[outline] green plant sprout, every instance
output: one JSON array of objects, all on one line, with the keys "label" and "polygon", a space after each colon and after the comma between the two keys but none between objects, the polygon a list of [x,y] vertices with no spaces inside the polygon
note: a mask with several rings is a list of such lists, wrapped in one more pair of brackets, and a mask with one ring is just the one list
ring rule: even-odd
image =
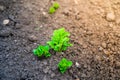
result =
[{"label": "green plant sprout", "polygon": [[33,54],[39,57],[45,56],[46,58],[51,56],[50,52],[49,54],[49,49],[50,49],[48,45],[42,46],[44,45],[40,45],[35,49],[33,49]]},{"label": "green plant sprout", "polygon": [[56,11],[54,7],[50,7],[49,12],[51,14],[55,13],[55,11]]},{"label": "green plant sprout", "polygon": [[55,13],[58,8],[60,7],[59,3],[55,2],[53,4],[49,9],[49,13],[51,14]]},{"label": "green plant sprout", "polygon": [[72,43],[71,45],[69,41],[71,40],[69,39],[70,33],[64,30],[66,29],[62,28],[61,28],[57,30],[54,30],[53,35],[50,42],[49,40],[47,43],[52,49],[53,49],[58,52],[61,52],[67,50],[68,47],[71,46],[72,46]]},{"label": "green plant sprout", "polygon": [[56,10],[57,9],[60,7],[59,3],[55,2],[54,2],[53,6]]},{"label": "green plant sprout", "polygon": [[58,67],[61,73],[64,74],[62,73],[66,72],[67,69],[71,67],[73,63],[71,63],[73,62],[66,59],[67,58],[62,58],[62,60],[58,63]]}]

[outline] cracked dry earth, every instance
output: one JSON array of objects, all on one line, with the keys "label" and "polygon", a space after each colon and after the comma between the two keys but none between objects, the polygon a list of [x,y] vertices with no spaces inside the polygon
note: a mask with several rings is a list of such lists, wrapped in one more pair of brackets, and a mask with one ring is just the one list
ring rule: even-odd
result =
[{"label": "cracked dry earth", "polygon": [[[54,0],[0,0],[0,80],[120,80],[120,0]],[[65,27],[65,29],[71,33],[71,43],[75,46],[69,47],[67,51],[63,52],[65,54],[54,53],[56,52],[51,51],[52,55],[50,58],[45,59],[41,59],[37,58],[32,54],[32,50],[40,44],[44,45],[50,38],[52,34],[53,30],[60,28],[61,27]],[[61,74],[58,70],[57,65],[59,61],[62,57],[66,57],[68,59],[73,61],[73,65],[65,74]],[[48,14],[48,10],[51,5],[54,1],[56,1],[60,4],[60,8],[56,12],[56,13],[52,15]],[[7,22],[3,21],[7,20]]]}]

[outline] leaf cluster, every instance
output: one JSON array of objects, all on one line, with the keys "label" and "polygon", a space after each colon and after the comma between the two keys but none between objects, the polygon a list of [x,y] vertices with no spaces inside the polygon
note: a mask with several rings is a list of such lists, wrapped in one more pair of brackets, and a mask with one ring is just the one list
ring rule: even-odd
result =
[{"label": "leaf cluster", "polygon": [[33,54],[39,57],[45,56],[46,57],[50,57],[52,55],[49,53],[49,49],[50,49],[48,45],[42,46],[44,45],[40,45],[35,49],[33,50]]},{"label": "leaf cluster", "polygon": [[53,33],[53,37],[52,35],[51,41],[49,41],[47,42],[50,47],[56,51],[61,52],[61,51],[65,51],[69,46],[72,46],[72,43],[71,45],[69,41],[71,40],[69,39],[70,33],[64,30],[66,29],[63,28],[59,28],[61,29],[55,30]]},{"label": "leaf cluster", "polygon": [[60,7],[59,3],[55,2],[53,4],[49,9],[49,13],[51,14],[55,13],[56,10]]},{"label": "leaf cluster", "polygon": [[[66,50],[69,46],[73,46],[72,45],[70,42],[70,38],[69,40],[70,33],[65,30],[65,28],[61,28],[57,30],[54,30],[53,35],[51,38],[51,40],[46,43],[49,45],[40,45],[35,49],[33,49],[33,54],[39,57],[43,57],[42,56],[46,57],[46,58],[51,56],[50,51],[49,53],[50,48],[51,48],[56,51],[60,52]],[[58,67],[61,73],[67,72],[66,71],[67,69],[71,67],[73,63],[72,62],[72,61],[65,59],[67,58],[62,58],[62,60],[58,63]]]},{"label": "leaf cluster", "polygon": [[62,58],[62,60],[58,63],[58,67],[61,73],[67,72],[66,71],[67,69],[71,67],[73,63],[71,63],[73,62],[66,59],[67,58]]}]

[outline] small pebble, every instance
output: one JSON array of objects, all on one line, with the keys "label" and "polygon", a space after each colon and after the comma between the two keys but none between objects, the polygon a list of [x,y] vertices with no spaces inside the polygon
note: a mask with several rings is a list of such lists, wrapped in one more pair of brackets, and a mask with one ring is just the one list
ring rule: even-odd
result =
[{"label": "small pebble", "polygon": [[42,12],[43,15],[46,15],[46,12]]},{"label": "small pebble", "polygon": [[47,61],[44,61],[43,64],[46,65],[47,65]]},{"label": "small pebble", "polygon": [[6,25],[11,21],[9,19],[5,19],[4,21],[3,19],[3,24]]},{"label": "small pebble", "polygon": [[110,55],[110,52],[106,50],[104,50],[104,52],[106,55]]},{"label": "small pebble", "polygon": [[87,44],[83,44],[83,46],[82,44],[83,48],[87,48],[88,47]]},{"label": "small pebble", "polygon": [[115,26],[111,23],[109,23],[108,26],[112,28]]},{"label": "small pebble", "polygon": [[108,13],[106,16],[106,20],[109,21],[115,21],[115,14],[112,12]]},{"label": "small pebble", "polygon": [[70,10],[69,9],[65,9],[65,11],[64,9],[62,13],[66,16],[70,16]]},{"label": "small pebble", "polygon": [[78,62],[77,62],[75,63],[76,67],[78,67],[79,69],[80,65]]},{"label": "small pebble", "polygon": [[0,11],[2,11],[6,8],[4,6],[0,5]]},{"label": "small pebble", "polygon": [[55,73],[52,73],[51,76],[51,78],[55,77]]},{"label": "small pebble", "polygon": [[97,55],[96,54],[96,58],[95,56],[96,60],[99,60],[100,62],[101,58],[101,57]]},{"label": "small pebble", "polygon": [[101,47],[99,47],[98,50],[101,51],[104,49]]},{"label": "small pebble", "polygon": [[48,67],[44,69],[43,70],[43,71],[45,74],[48,73],[49,69]]},{"label": "small pebble", "polygon": [[61,52],[61,54],[66,54],[63,52]]},{"label": "small pebble", "polygon": [[103,48],[106,48],[107,46],[107,44],[103,42],[102,44],[101,44]]},{"label": "small pebble", "polygon": [[36,41],[37,41],[37,37],[33,35],[30,35],[28,38],[29,40],[33,42]]},{"label": "small pebble", "polygon": [[84,64],[84,68],[87,68],[87,64]]}]

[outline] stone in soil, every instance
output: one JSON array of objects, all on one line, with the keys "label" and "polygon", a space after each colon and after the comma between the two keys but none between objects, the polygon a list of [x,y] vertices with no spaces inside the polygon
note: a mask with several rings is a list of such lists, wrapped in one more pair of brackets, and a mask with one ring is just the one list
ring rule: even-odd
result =
[{"label": "stone in soil", "polygon": [[44,60],[43,65],[47,65],[47,61],[45,61]]},{"label": "stone in soil", "polygon": [[97,55],[96,54],[96,58],[95,56],[96,60],[99,60],[100,62],[101,58],[101,57]]},{"label": "stone in soil", "polygon": [[66,10],[62,10],[64,11],[62,12],[65,16],[69,16],[70,14],[70,10],[68,9],[64,9]]},{"label": "stone in soil", "polygon": [[112,12],[108,13],[107,12],[106,19],[108,21],[115,21],[115,14]]},{"label": "stone in soil", "polygon": [[47,67],[43,69],[43,71],[45,74],[48,73],[49,69],[49,67]]},{"label": "stone in soil", "polygon": [[51,78],[55,77],[55,73],[51,73]]},{"label": "stone in soil", "polygon": [[4,11],[5,9],[5,7],[1,5],[0,6],[0,11]]},{"label": "stone in soil", "polygon": [[104,50],[104,52],[106,55],[110,55],[110,52],[108,50]]},{"label": "stone in soil", "polygon": [[88,47],[87,44],[83,44],[83,46],[82,44],[83,48],[87,48]]},{"label": "stone in soil", "polygon": [[103,42],[102,44],[101,44],[103,48],[106,48],[107,44]]},{"label": "stone in soil", "polygon": [[77,14],[76,16],[75,14],[75,18],[76,20],[80,20],[81,19],[81,15]]},{"label": "stone in soil", "polygon": [[100,51],[104,50],[102,49],[104,48],[100,46],[98,49]]},{"label": "stone in soil", "polygon": [[80,66],[80,65],[77,61],[75,64],[78,69]]},{"label": "stone in soil", "polygon": [[9,19],[5,19],[4,21],[3,19],[3,25],[5,25],[9,24],[10,20]]},{"label": "stone in soil", "polygon": [[33,42],[36,41],[37,41],[37,37],[35,35],[32,35],[28,36],[28,39]]}]

